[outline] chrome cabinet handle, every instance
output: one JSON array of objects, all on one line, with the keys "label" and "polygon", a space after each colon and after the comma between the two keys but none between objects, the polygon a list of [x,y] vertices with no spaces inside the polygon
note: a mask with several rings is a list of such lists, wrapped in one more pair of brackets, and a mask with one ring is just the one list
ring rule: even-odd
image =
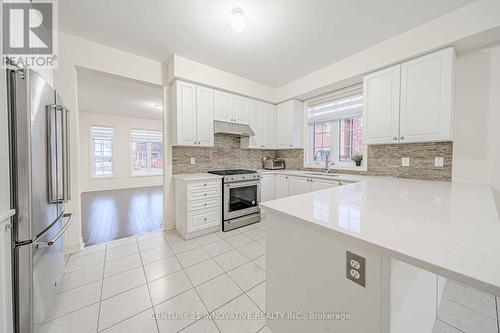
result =
[{"label": "chrome cabinet handle", "polygon": [[38,248],[43,248],[52,246],[65,232],[69,227],[72,221],[72,218],[73,214],[71,213],[67,213],[62,215],[63,218],[68,218],[68,220],[61,230],[51,239],[47,241],[41,241],[35,242],[35,246]]},{"label": "chrome cabinet handle", "polygon": [[400,139],[403,140],[405,139],[404,136],[401,136]]},{"label": "chrome cabinet handle", "polygon": [[398,138],[397,137],[393,137],[393,140],[396,141],[397,141]]}]

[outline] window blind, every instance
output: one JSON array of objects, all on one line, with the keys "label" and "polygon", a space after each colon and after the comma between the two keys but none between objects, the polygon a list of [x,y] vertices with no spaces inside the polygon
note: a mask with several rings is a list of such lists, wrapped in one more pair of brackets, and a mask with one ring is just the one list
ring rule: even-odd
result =
[{"label": "window blind", "polygon": [[91,129],[91,138],[94,139],[99,139],[103,140],[108,139],[112,139],[113,135],[113,128],[111,127],[97,126],[92,126]]},{"label": "window blind", "polygon": [[308,123],[313,123],[327,121],[333,121],[362,114],[363,100],[362,88],[358,85],[339,91],[324,97],[315,99],[307,102],[308,108]]},{"label": "window blind", "polygon": [[136,129],[132,129],[131,132],[131,137],[132,141],[143,142],[154,142],[161,143],[163,140],[162,132],[160,131],[144,130]]}]

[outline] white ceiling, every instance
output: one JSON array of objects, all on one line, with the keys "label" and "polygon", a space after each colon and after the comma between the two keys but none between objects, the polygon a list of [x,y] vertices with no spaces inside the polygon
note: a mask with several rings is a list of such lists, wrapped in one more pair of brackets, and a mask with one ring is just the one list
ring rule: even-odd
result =
[{"label": "white ceiling", "polygon": [[[144,1],[129,0],[65,0],[59,2],[61,30],[89,40],[165,62],[173,53],[244,77],[273,87],[277,87],[339,60],[471,2],[472,0],[263,0],[151,0]],[[248,22],[245,31],[239,34],[230,30],[229,23],[231,12],[234,7],[242,7]]]},{"label": "white ceiling", "polygon": [[128,117],[142,118],[156,120],[162,120],[163,94],[162,88],[151,86],[122,78],[88,70],[79,69],[77,77],[78,95],[78,107],[80,112],[89,112],[111,114]]}]

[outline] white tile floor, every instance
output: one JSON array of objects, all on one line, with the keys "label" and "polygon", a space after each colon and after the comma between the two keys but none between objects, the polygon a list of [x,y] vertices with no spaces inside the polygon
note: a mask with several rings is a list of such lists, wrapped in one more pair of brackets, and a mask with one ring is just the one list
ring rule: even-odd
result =
[{"label": "white tile floor", "polygon": [[[138,333],[204,332],[241,333],[270,332],[262,319],[242,320],[226,319],[233,312],[261,314],[264,310],[265,288],[265,228],[262,222],[226,233],[214,233],[185,242],[176,232],[155,232],[135,237],[131,237],[89,247],[69,258],[59,293],[47,321],[41,326],[41,333],[133,332]],[[189,315],[180,318],[180,313]],[[172,315],[178,316],[172,320]]]},{"label": "white tile floor", "polygon": [[[214,233],[191,240],[185,241],[175,232],[156,232],[89,247],[68,258],[60,292],[46,322],[42,325],[41,333],[88,333],[92,332],[119,333],[169,333],[174,332],[271,333],[262,319],[242,320],[227,319],[227,316],[236,313],[262,313],[265,309],[265,283],[266,241],[265,224],[259,223],[226,233]],[[493,297],[449,280],[446,285],[433,333],[497,333],[497,308]],[[179,317],[180,314],[197,314],[184,317]]]}]

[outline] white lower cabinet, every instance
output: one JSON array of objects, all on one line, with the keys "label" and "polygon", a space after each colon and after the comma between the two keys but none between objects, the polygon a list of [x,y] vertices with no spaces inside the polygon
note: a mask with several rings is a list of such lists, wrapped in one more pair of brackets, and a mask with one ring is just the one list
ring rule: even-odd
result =
[{"label": "white lower cabinet", "polygon": [[263,202],[276,199],[275,198],[275,178],[274,174],[263,174],[265,175],[261,175],[261,200],[259,201]]},{"label": "white lower cabinet", "polygon": [[278,199],[289,196],[289,176],[279,174],[275,176],[275,199]]},{"label": "white lower cabinet", "polygon": [[310,190],[310,185],[309,178],[291,176],[290,178],[289,176],[289,194],[290,196],[297,195],[309,192]]},{"label": "white lower cabinet", "polygon": [[341,185],[338,181],[334,181],[315,179],[311,179],[310,186],[310,190],[313,191],[317,191],[334,187]]},{"label": "white lower cabinet", "polygon": [[[297,175],[290,176],[281,174],[276,174],[274,177],[274,187],[273,189],[274,199],[278,199],[289,196],[302,194],[304,193],[326,189],[342,185],[342,183],[336,180],[320,179]],[[264,192],[268,186],[261,186],[261,197],[265,197],[268,198],[268,194]]]},{"label": "white lower cabinet", "polygon": [[185,240],[215,231],[220,230],[222,219],[222,179],[205,178],[191,178],[174,177],[175,181],[175,193],[176,229]]}]

